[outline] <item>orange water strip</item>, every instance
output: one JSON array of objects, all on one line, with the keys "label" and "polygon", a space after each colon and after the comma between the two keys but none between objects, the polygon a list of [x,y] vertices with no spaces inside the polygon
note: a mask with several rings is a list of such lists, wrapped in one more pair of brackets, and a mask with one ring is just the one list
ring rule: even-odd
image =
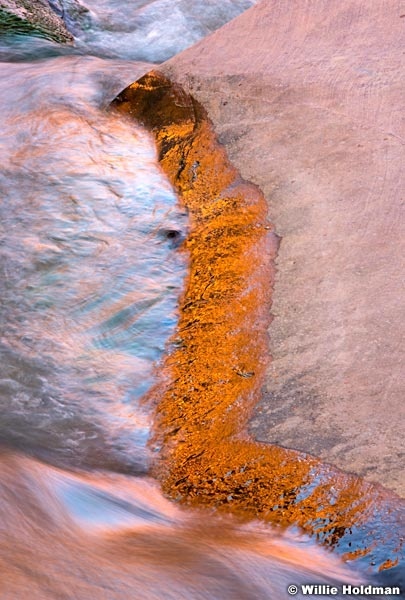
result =
[{"label": "orange water strip", "polygon": [[267,202],[257,187],[242,180],[228,160],[203,107],[180,87],[155,70],[124,90],[112,104],[115,108],[139,121],[154,134],[162,167],[189,213],[190,231],[186,244],[190,262],[188,281],[181,303],[178,329],[165,360],[160,384],[152,391],[157,403],[154,445],[161,450],[153,472],[169,496],[190,504],[214,506],[246,518],[259,518],[285,526],[296,525],[330,547],[335,547],[348,559],[361,558],[375,569],[382,570],[400,565],[403,560],[404,503],[386,490],[324,464],[317,459],[295,451],[254,442],[244,432],[252,408],[259,398],[269,357],[267,337],[273,277],[273,261],[277,248],[277,239],[267,219]]}]

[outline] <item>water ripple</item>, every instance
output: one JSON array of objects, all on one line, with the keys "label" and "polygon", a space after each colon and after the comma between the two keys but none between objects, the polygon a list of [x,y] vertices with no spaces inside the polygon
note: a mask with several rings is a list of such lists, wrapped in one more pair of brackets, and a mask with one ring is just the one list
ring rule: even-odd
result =
[{"label": "water ripple", "polygon": [[186,216],[179,210],[175,194],[157,163],[154,144],[147,134],[129,122],[98,109],[96,100],[104,96],[97,83],[103,60],[61,57],[41,63],[1,65],[0,76],[8,82],[1,104],[3,126],[0,158],[3,168],[0,178],[0,231],[1,355],[0,376],[3,440],[59,460],[89,464],[122,463],[122,469],[144,464],[150,417],[139,403],[154,381],[156,365],[177,322],[177,303],[186,269],[186,260],[177,243],[186,235]]}]

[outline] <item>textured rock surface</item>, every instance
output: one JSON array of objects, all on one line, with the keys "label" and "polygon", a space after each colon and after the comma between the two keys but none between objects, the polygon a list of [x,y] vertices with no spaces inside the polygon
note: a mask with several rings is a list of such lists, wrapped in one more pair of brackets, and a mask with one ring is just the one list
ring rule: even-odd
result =
[{"label": "textured rock surface", "polygon": [[389,492],[356,476],[345,474],[303,453],[253,441],[245,435],[246,422],[260,393],[267,364],[266,328],[270,320],[269,301],[274,272],[272,266],[278,243],[266,219],[267,207],[265,199],[258,188],[243,181],[227,159],[204,109],[194,98],[159,72],[152,71],[124,90],[112,103],[114,108],[142,123],[155,137],[161,167],[178,192],[180,205],[189,213],[190,225],[185,245],[188,251],[190,268],[187,284],[179,306],[180,312],[176,335],[160,369],[160,380],[150,393],[157,407],[152,446],[159,451],[151,471],[161,482],[166,495],[189,504],[213,506],[219,510],[284,525],[297,526],[349,560],[360,560],[365,569],[380,572],[395,567],[394,573],[403,571],[404,557],[402,546],[405,503]]},{"label": "textured rock surface", "polygon": [[403,471],[404,389],[404,231],[403,198],[404,126],[403,121],[403,35],[405,19],[394,0],[378,0],[364,5],[354,0],[335,2],[314,0],[304,3],[271,0],[261,3],[165,65],[164,71],[187,88],[204,104],[234,164],[246,179],[253,181],[263,189],[269,201],[270,216],[282,238],[278,259],[273,309],[274,319],[269,330],[273,361],[268,373],[263,399],[250,425],[257,439],[307,451],[341,467],[405,494]]},{"label": "textured rock surface", "polygon": [[48,4],[45,0],[0,0],[0,33],[6,33],[31,34],[36,35],[60,42],[69,42],[73,41],[73,37],[67,30],[62,20],[53,12]]}]

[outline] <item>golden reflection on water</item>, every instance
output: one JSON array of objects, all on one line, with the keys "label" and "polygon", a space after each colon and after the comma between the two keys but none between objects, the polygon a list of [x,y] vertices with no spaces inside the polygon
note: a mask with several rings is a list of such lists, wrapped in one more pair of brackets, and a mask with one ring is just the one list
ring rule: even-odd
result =
[{"label": "golden reflection on water", "polygon": [[191,229],[186,245],[190,258],[190,274],[181,306],[180,323],[163,368],[162,384],[152,393],[158,404],[154,445],[160,452],[154,474],[161,480],[164,490],[170,497],[195,505],[210,505],[248,518],[257,517],[282,525],[296,524],[328,546],[336,546],[347,560],[365,556],[373,568],[382,570],[393,566],[403,554],[400,500],[379,487],[325,465],[317,459],[292,450],[256,443],[246,436],[245,427],[250,411],[260,392],[268,357],[267,330],[270,320],[270,292],[273,279],[273,261],[277,248],[277,239],[268,222],[266,201],[258,188],[242,180],[218,144],[212,125],[200,104],[160,73],[151,72],[122,92],[112,105],[121,112],[134,117],[154,133],[163,169],[173,184],[190,215]]}]

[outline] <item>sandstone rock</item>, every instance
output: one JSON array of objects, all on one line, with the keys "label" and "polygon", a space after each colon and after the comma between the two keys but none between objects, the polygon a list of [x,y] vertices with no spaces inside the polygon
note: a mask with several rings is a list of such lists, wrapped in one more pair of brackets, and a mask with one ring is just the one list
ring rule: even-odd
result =
[{"label": "sandstone rock", "polygon": [[180,205],[188,212],[190,224],[186,242],[190,266],[185,291],[180,303],[176,339],[161,365],[159,381],[151,393],[156,409],[151,446],[159,450],[159,458],[152,464],[152,474],[161,481],[165,493],[179,501],[200,506],[205,505],[286,526],[297,526],[349,560],[362,559],[364,568],[379,572],[394,567],[397,572],[402,571],[404,558],[400,542],[403,535],[403,514],[405,506],[395,495],[354,475],[343,473],[306,454],[269,444],[259,444],[244,436],[243,428],[263,384],[267,350],[266,328],[270,321],[270,282],[273,278],[272,262],[278,245],[267,219],[267,204],[258,187],[244,182],[230,164],[202,105],[159,71],[151,71],[119,94],[111,106],[142,123],[155,137],[160,165],[178,193]]},{"label": "sandstone rock", "polygon": [[405,251],[403,200],[404,177],[403,70],[403,29],[405,21],[394,0],[377,0],[373,3],[314,1],[298,3],[271,0],[261,3],[164,65],[164,72],[190,90],[207,109],[222,142],[242,176],[261,186],[269,201],[269,215],[282,239],[278,257],[273,309],[274,320],[269,329],[272,363],[268,372],[263,398],[251,423],[251,431],[258,439],[302,450],[405,494],[403,471],[404,391],[404,287],[403,258]]},{"label": "sandstone rock", "polygon": [[73,38],[66,28],[62,20],[53,12],[48,4],[45,0],[0,0],[0,33],[6,33],[29,34],[47,38],[61,43],[72,42]]}]

